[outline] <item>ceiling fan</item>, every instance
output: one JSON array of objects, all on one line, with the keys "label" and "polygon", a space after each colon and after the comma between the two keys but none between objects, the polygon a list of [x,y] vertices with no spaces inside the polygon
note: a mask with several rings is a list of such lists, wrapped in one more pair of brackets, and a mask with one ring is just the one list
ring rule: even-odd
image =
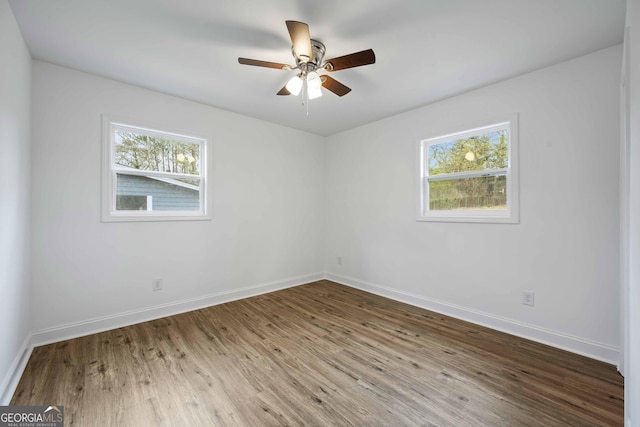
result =
[{"label": "ceiling fan", "polygon": [[327,75],[320,75],[319,72],[324,71],[331,72],[375,63],[375,56],[374,51],[370,49],[323,61],[325,50],[324,44],[311,38],[308,25],[302,22],[287,20],[286,24],[292,43],[292,53],[296,63],[295,66],[279,63],[243,58],[237,58],[240,64],[287,70],[298,70],[297,74],[289,80],[286,85],[276,95],[298,95],[302,89],[305,99],[313,99],[322,95],[321,86],[339,96],[343,96],[350,92],[350,88]]}]

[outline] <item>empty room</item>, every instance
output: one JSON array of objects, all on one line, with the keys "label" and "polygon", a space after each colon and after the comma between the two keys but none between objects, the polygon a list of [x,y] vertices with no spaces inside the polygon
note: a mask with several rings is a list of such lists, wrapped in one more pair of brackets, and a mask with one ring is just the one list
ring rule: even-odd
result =
[{"label": "empty room", "polygon": [[188,0],[0,0],[0,425],[149,426],[640,426],[640,93],[640,0],[357,0],[348,2]]}]

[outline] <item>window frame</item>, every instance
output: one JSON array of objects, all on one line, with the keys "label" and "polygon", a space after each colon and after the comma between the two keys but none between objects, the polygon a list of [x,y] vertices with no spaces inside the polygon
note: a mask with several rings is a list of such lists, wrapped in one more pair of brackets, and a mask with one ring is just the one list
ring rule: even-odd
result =
[{"label": "window frame", "polygon": [[[102,159],[101,218],[102,222],[142,222],[212,220],[209,192],[211,184],[209,178],[209,166],[211,162],[211,139],[197,134],[169,129],[165,126],[160,126],[126,118],[102,115]],[[118,168],[114,163],[115,157],[115,129],[125,129],[140,134],[168,139],[176,140],[191,144],[197,143],[201,146],[200,175],[176,174],[165,172]],[[133,175],[161,179],[169,179],[182,178],[199,180],[199,201],[200,209],[196,210],[172,211],[116,211],[117,174]]]},{"label": "window frame", "polygon": [[[456,127],[463,130],[457,130],[420,140],[418,144],[418,176],[417,185],[418,197],[416,221],[455,222],[495,223],[519,223],[519,191],[518,168],[518,114],[514,113],[489,120],[484,120],[470,125]],[[508,167],[504,168],[476,171],[469,171],[429,176],[429,147],[441,143],[478,136],[505,128],[509,130],[508,155]],[[506,175],[507,208],[503,210],[477,209],[451,210],[430,210],[429,205],[429,183],[442,180],[474,178],[486,176],[496,176],[502,174]]]}]

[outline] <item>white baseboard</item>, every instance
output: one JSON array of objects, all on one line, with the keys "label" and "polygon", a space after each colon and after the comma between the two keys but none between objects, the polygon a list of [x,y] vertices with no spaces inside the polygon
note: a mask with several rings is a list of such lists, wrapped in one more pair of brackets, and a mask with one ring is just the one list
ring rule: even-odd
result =
[{"label": "white baseboard", "polygon": [[614,365],[618,363],[621,349],[607,345],[556,331],[550,330],[522,322],[427,298],[419,295],[403,292],[353,278],[325,272],[325,278],[332,281],[398,301],[460,319],[503,332],[582,355]]},{"label": "white baseboard", "polygon": [[75,338],[169,316],[258,295],[324,279],[324,273],[316,273],[237,289],[215,293],[199,297],[117,314],[57,326],[36,331],[32,335],[32,346],[38,346]]},{"label": "white baseboard", "polygon": [[33,346],[31,342],[32,335],[28,335],[25,339],[14,360],[6,376],[0,385],[0,406],[8,406],[18,385],[20,379],[30,357]]}]

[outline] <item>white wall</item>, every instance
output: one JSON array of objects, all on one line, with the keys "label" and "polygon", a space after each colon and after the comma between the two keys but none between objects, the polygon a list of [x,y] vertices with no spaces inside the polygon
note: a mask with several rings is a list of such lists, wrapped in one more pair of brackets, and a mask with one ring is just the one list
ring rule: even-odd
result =
[{"label": "white wall", "polygon": [[629,141],[625,141],[628,169],[624,175],[626,182],[622,183],[628,197],[625,206],[629,211],[622,217],[627,219],[623,233],[627,233],[627,252],[623,260],[627,262],[624,266],[626,275],[624,284],[625,290],[625,345],[625,415],[627,427],[640,425],[640,258],[640,166],[640,97],[640,0],[627,0],[627,31],[625,41],[626,61],[627,65],[626,72],[628,84],[625,89],[628,110],[624,114],[626,121],[624,129]]},{"label": "white wall", "polygon": [[0,6],[0,276],[0,405],[7,405],[17,379],[13,376],[27,347],[30,329],[29,255],[29,235],[30,127],[31,77],[31,59],[7,1],[1,1]]},{"label": "white wall", "polygon": [[[327,138],[325,163],[326,225],[325,266],[330,278],[378,293],[427,307],[615,363],[619,355],[619,205],[618,182],[619,158],[619,88],[622,48],[618,46],[500,83]],[[520,140],[520,224],[429,223],[415,221],[417,143],[421,139],[440,135],[469,120],[473,121],[511,112],[519,112]],[[522,290],[536,291],[536,306],[532,308],[521,304]],[[342,265],[337,265],[337,257],[342,257]]]},{"label": "white wall", "polygon": [[[34,60],[33,141],[32,174],[33,205],[32,238],[33,325],[36,343],[169,313],[316,279],[322,274],[323,166],[323,138],[192,102]],[[112,114],[211,137],[213,141],[213,163],[211,176],[214,220],[210,221],[129,223],[101,223],[100,216],[101,114]],[[164,291],[151,292],[151,280],[157,277],[164,278]],[[150,308],[181,303],[166,310],[143,312]],[[99,319],[85,328],[70,325]]]}]

